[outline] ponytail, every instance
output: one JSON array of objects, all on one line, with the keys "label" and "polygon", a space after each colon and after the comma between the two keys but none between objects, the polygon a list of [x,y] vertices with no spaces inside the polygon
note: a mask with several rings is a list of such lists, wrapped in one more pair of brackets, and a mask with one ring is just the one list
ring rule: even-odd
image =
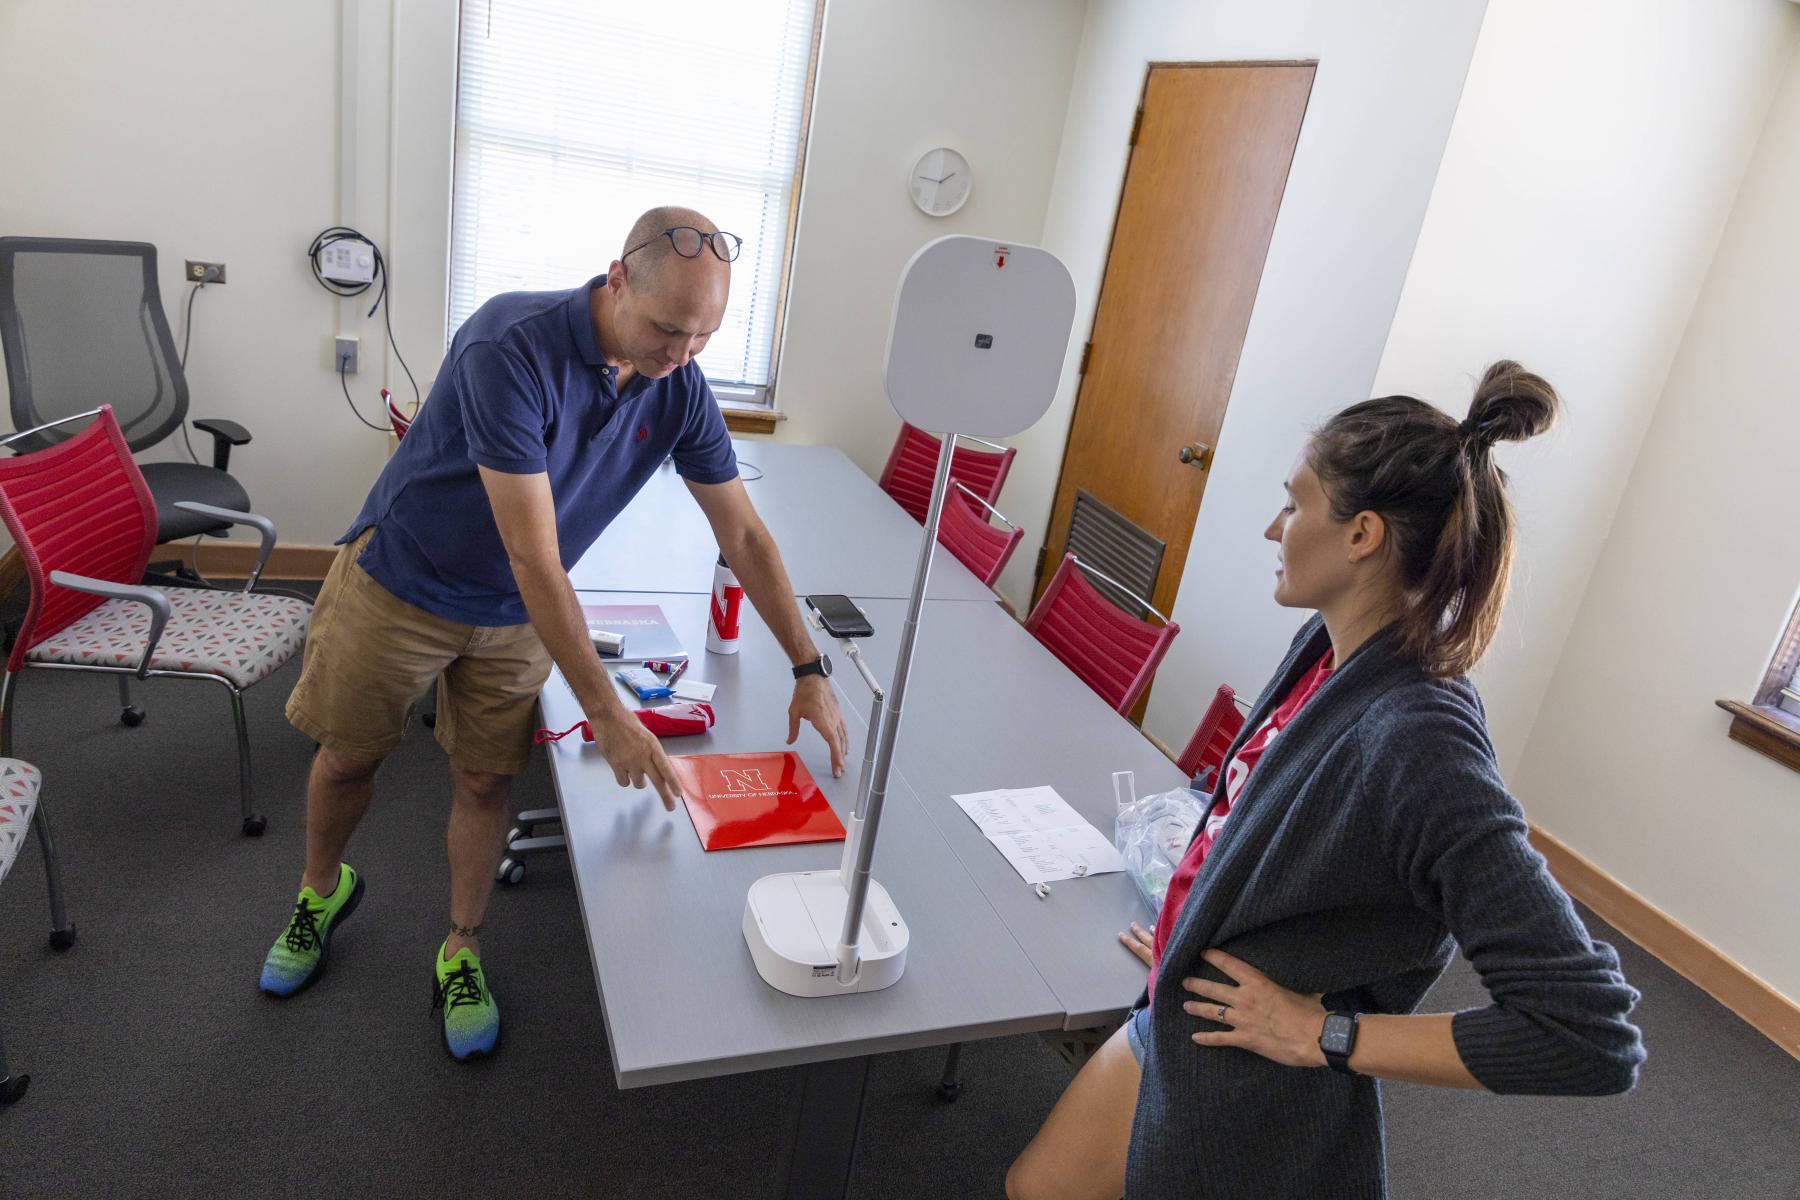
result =
[{"label": "ponytail", "polygon": [[1510,360],[1490,366],[1477,386],[1468,417],[1460,423],[1424,401],[1399,395],[1367,401],[1340,412],[1316,433],[1307,456],[1331,501],[1333,518],[1343,522],[1365,510],[1380,514],[1388,528],[1404,591],[1399,634],[1400,650],[1437,677],[1465,674],[1483,656],[1497,630],[1508,589],[1514,542],[1514,518],[1503,473],[1491,458],[1496,442],[1525,440],[1553,426],[1561,407],[1553,387]]}]

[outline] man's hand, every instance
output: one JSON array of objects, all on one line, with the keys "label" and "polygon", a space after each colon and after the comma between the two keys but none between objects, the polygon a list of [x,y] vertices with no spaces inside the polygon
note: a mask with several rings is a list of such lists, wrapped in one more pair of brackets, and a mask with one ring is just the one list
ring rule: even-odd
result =
[{"label": "man's hand", "polygon": [[789,710],[789,730],[786,744],[792,745],[797,741],[801,719],[810,722],[824,739],[829,747],[833,777],[842,777],[847,750],[847,732],[828,680],[820,676],[808,676],[797,681]]},{"label": "man's hand", "polygon": [[648,783],[656,789],[666,810],[672,811],[680,794],[679,787],[673,768],[656,737],[648,731],[636,717],[626,712],[622,720],[615,712],[588,716],[596,745],[612,768],[619,785],[642,789]]}]

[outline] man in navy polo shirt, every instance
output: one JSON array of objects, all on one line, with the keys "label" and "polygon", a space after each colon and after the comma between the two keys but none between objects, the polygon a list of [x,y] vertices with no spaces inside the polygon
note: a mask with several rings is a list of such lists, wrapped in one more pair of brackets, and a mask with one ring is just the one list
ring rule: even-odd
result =
[{"label": "man in navy polo shirt", "polygon": [[563,672],[620,784],[654,787],[671,812],[679,787],[660,744],[619,701],[592,647],[568,571],[665,458],[672,457],[750,600],[795,664],[788,742],[808,720],[828,742],[834,775],[843,772],[846,731],[775,545],[747,498],[719,407],[693,359],[722,321],[739,240],[690,209],[658,208],[640,218],[607,274],[571,291],[503,294],[490,299],[458,330],[431,394],[346,533],[316,604],[302,672],[286,707],[289,720],[320,744],[308,781],[306,865],[290,921],[265,958],[260,988],[283,998],[310,986],[324,971],[330,936],[361,900],[366,883],[340,856],[371,801],[375,769],[400,740],[409,710],[435,678],[440,683],[436,734],[451,763],[449,934],[434,958],[445,1046],[458,1060],[493,1052],[499,1033],[498,1010],[481,964],[478,935],[510,817],[510,781],[527,760],[534,701],[553,661]]}]

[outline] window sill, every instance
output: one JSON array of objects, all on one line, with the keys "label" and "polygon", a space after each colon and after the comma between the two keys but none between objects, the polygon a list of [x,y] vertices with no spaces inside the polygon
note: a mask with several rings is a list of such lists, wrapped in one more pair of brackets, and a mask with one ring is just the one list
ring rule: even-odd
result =
[{"label": "window sill", "polygon": [[1716,705],[1731,714],[1733,719],[1729,729],[1730,738],[1773,759],[1794,770],[1800,771],[1800,718],[1772,706],[1751,705],[1731,700],[1718,700]]},{"label": "window sill", "polygon": [[771,408],[763,407],[737,406],[722,402],[720,406],[728,431],[735,433],[772,434],[780,421],[785,420],[785,414]]}]

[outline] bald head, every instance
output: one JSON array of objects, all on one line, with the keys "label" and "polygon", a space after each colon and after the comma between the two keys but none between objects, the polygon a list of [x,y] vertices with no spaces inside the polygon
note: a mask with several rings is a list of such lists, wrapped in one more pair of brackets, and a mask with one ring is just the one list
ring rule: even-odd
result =
[{"label": "bald head", "polygon": [[631,282],[646,291],[661,291],[666,281],[689,287],[715,285],[718,278],[729,279],[729,264],[719,258],[704,244],[697,258],[685,258],[676,251],[670,238],[662,235],[667,229],[689,227],[704,233],[717,232],[717,226],[697,210],[679,206],[659,206],[644,213],[633,225],[625,241],[621,257]]},{"label": "bald head", "polygon": [[685,207],[665,206],[646,211],[633,225],[618,258],[609,269],[606,284],[590,300],[602,346],[611,361],[629,361],[635,370],[650,378],[660,378],[687,364],[721,325],[729,297],[730,265],[703,242],[693,258],[679,254],[666,231],[686,226],[703,234],[717,233],[717,227],[701,213]]}]

